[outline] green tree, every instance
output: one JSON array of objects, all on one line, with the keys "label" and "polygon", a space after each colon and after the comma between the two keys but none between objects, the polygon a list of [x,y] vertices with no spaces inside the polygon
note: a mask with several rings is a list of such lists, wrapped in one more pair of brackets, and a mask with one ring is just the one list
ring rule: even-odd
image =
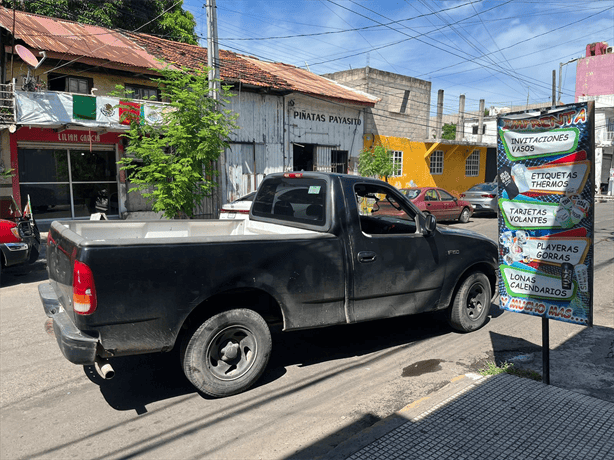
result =
[{"label": "green tree", "polygon": [[455,140],[456,136],[456,124],[447,124],[447,123],[443,125],[442,130],[442,139],[451,140]]},{"label": "green tree", "polygon": [[102,1],[80,0],[0,0],[3,5],[8,8],[15,6],[16,9],[32,13],[115,29],[122,29],[152,34],[175,41],[197,45],[196,22],[191,13],[183,10],[183,0],[116,0]]},{"label": "green tree", "polygon": [[358,171],[360,175],[367,177],[384,177],[387,183],[388,177],[394,173],[394,162],[392,152],[381,145],[376,145],[369,149],[364,149],[360,152],[359,157]]},{"label": "green tree", "polygon": [[[229,87],[222,87],[219,103],[209,97],[208,68],[203,66],[200,70],[192,71],[185,68],[181,71],[166,69],[160,71],[161,77],[153,80],[158,83],[163,99],[172,101],[168,107],[159,109],[159,121],[155,124],[141,122],[139,115],[130,119],[130,130],[124,135],[128,140],[127,152],[142,161],[136,162],[127,157],[120,160],[120,168],[127,171],[129,180],[135,187],[129,191],[139,190],[150,203],[154,211],[162,212],[168,219],[185,216],[192,217],[196,206],[200,204],[203,198],[211,195],[216,185],[217,172],[213,166],[223,149],[228,146],[229,134],[237,127],[235,123],[236,116],[220,105],[228,103]],[[123,88],[117,87],[121,93]]]}]

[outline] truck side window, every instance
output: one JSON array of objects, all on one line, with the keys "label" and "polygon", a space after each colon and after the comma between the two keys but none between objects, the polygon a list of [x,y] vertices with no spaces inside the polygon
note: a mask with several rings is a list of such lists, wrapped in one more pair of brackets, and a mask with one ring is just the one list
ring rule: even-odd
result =
[{"label": "truck side window", "polygon": [[377,185],[369,184],[355,184],[355,191],[358,207],[362,232],[368,235],[403,234],[416,233],[415,211],[405,203],[401,194],[392,189]]},{"label": "truck side window", "polygon": [[323,226],[326,222],[326,208],[328,187],[326,181],[320,179],[304,178],[289,178],[283,177],[265,181],[261,186],[254,200],[252,212],[255,216],[266,217],[315,225]]}]

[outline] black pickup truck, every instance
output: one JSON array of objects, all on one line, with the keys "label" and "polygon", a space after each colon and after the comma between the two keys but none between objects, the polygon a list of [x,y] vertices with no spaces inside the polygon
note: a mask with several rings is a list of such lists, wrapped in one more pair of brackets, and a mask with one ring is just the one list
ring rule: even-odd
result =
[{"label": "black pickup truck", "polygon": [[[88,221],[53,222],[47,238],[48,282],[38,286],[47,316],[53,319],[54,334],[65,357],[74,364],[93,365],[103,377],[110,378],[114,372],[108,358],[169,350],[179,346],[182,366],[187,377],[202,393],[219,397],[240,393],[255,383],[266,367],[272,347],[269,325],[282,322],[284,331],[359,322],[445,309],[453,328],[467,332],[480,328],[486,320],[496,284],[497,246],[493,241],[473,232],[437,228],[434,216],[424,216],[403,194],[383,181],[348,175],[309,172],[271,174],[263,181],[254,200],[248,219],[208,221],[183,220],[138,222]],[[405,213],[393,217],[376,214],[382,201]]]}]

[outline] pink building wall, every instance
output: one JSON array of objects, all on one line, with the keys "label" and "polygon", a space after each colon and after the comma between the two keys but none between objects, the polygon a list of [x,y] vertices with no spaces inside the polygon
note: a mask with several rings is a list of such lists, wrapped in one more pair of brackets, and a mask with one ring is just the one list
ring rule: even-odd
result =
[{"label": "pink building wall", "polygon": [[577,65],[576,76],[575,101],[578,102],[580,96],[593,96],[610,95],[614,94],[614,52],[607,53],[608,44],[604,42],[600,42],[587,45],[586,52],[586,57],[579,60]]}]

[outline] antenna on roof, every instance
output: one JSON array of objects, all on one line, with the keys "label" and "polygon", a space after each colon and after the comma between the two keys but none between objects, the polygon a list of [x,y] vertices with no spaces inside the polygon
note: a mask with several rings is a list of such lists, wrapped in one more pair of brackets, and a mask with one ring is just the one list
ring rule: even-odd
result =
[{"label": "antenna on roof", "polygon": [[309,66],[307,62],[305,60],[305,65],[308,71],[311,72]]}]

